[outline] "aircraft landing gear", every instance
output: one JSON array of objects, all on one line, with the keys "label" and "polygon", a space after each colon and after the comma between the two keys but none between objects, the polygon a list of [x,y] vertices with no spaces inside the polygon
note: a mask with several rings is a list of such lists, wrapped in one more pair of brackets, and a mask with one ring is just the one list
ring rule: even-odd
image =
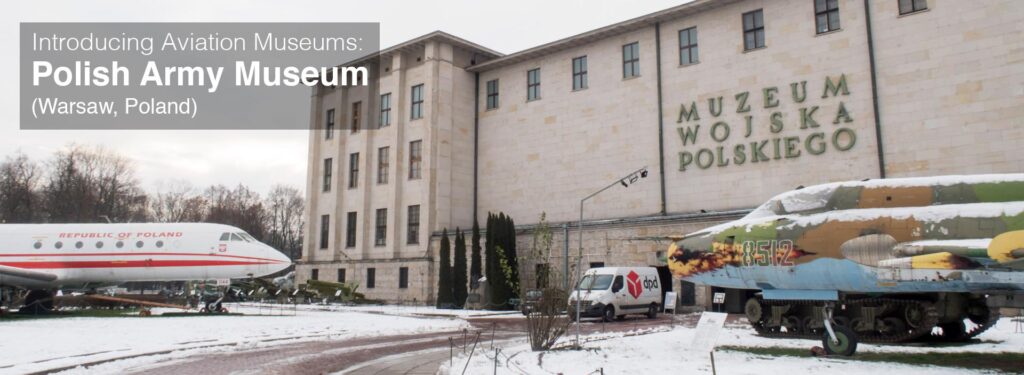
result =
[{"label": "aircraft landing gear", "polygon": [[824,320],[824,324],[826,332],[823,338],[823,346],[827,354],[834,355],[851,356],[856,350],[858,339],[855,332],[848,325],[834,325],[833,313],[834,307],[834,303],[828,302],[824,309],[825,315]]},{"label": "aircraft landing gear", "polygon": [[38,315],[51,312],[54,308],[54,299],[55,293],[47,290],[31,290],[26,296],[23,304],[18,313]]}]

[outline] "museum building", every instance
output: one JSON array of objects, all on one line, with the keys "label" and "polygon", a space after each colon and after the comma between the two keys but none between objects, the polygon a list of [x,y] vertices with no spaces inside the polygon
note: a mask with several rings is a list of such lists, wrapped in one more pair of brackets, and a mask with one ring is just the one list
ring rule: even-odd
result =
[{"label": "museum building", "polygon": [[[554,249],[543,257],[522,257],[521,272],[528,280],[541,269],[560,269],[578,253],[581,199],[645,167],[646,172],[587,200],[583,207],[582,268],[619,265],[664,267],[670,238],[739,217],[776,194],[799,187],[839,180],[1024,171],[1024,46],[1024,2],[1013,0],[697,0],[678,6],[506,55],[439,30],[380,51],[379,56],[348,63],[368,66],[376,78],[369,86],[316,87],[311,95],[306,240],[297,270],[297,284],[309,279],[356,282],[368,298],[407,303],[432,303],[437,289],[438,240],[442,229],[468,231],[476,219],[483,225],[489,212],[502,212],[516,219],[520,257],[532,249],[534,228],[543,212],[553,232]],[[712,300],[708,289],[674,281],[682,305],[708,306]]]}]

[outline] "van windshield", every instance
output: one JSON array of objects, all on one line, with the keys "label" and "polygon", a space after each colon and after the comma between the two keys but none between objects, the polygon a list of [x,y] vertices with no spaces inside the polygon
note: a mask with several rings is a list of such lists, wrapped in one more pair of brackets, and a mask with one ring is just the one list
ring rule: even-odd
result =
[{"label": "van windshield", "polygon": [[609,288],[611,284],[613,279],[613,275],[585,275],[577,287],[577,290],[605,290]]}]

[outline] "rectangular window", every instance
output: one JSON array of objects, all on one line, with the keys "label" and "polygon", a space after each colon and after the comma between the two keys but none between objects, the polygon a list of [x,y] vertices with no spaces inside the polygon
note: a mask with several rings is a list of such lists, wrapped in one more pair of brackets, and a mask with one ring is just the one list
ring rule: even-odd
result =
[{"label": "rectangular window", "polygon": [[917,12],[922,11],[927,9],[927,0],[899,0],[899,11],[900,15],[908,14]]},{"label": "rectangular window", "polygon": [[328,158],[324,160],[323,167],[323,191],[327,192],[331,191],[332,178],[333,168],[333,158]]},{"label": "rectangular window", "polygon": [[351,132],[355,133],[359,131],[361,127],[361,102],[354,102],[352,108],[352,117]]},{"label": "rectangular window", "polygon": [[763,10],[759,9],[754,11],[748,12],[743,14],[744,45],[745,50],[751,50],[765,47],[765,32],[763,16]]},{"label": "rectangular window", "polygon": [[411,119],[413,120],[422,118],[423,98],[423,84],[419,84],[412,87],[411,92]]},{"label": "rectangular window", "polygon": [[399,287],[400,289],[404,289],[408,288],[408,268],[406,267],[400,267],[399,270]]},{"label": "rectangular window", "polygon": [[354,248],[356,245],[357,214],[356,212],[355,212],[347,212],[346,244],[346,248]]},{"label": "rectangular window", "polygon": [[366,288],[371,289],[375,288],[375,268],[367,268],[366,287]]},{"label": "rectangular window", "polygon": [[536,68],[528,71],[527,74],[527,101],[530,101],[540,99],[540,85],[541,83],[540,68]]},{"label": "rectangular window", "polygon": [[572,59],[573,83],[573,90],[581,90],[587,88],[587,56],[583,56]]},{"label": "rectangular window", "polygon": [[816,27],[817,33],[824,33],[841,29],[840,28],[840,20],[839,15],[838,0],[815,0]]},{"label": "rectangular window", "polygon": [[680,64],[681,65],[685,65],[694,64],[699,62],[699,54],[697,32],[697,27],[691,27],[679,31]]},{"label": "rectangular window", "polygon": [[356,188],[358,185],[359,159],[359,153],[350,154],[349,177],[349,181],[348,188]]},{"label": "rectangular window", "polygon": [[605,263],[603,262],[592,262],[590,263],[589,264],[589,268],[601,268],[605,266]]},{"label": "rectangular window", "polygon": [[420,205],[408,205],[407,226],[407,244],[419,244],[420,211]]},{"label": "rectangular window", "polygon": [[319,280],[319,270],[317,269],[312,269],[311,271],[311,275],[310,279],[313,280]]},{"label": "rectangular window", "polygon": [[387,93],[380,96],[380,108],[379,123],[379,127],[385,127],[390,125],[391,101],[391,94]]},{"label": "rectangular window", "polygon": [[422,149],[421,151],[422,144],[422,140],[419,140],[410,142],[409,163],[409,180],[421,179]]},{"label": "rectangular window", "polygon": [[499,102],[499,85],[498,87],[499,82],[497,79],[486,82],[486,110],[494,109],[498,108]]},{"label": "rectangular window", "polygon": [[640,76],[639,53],[639,42],[634,42],[623,46],[622,54],[623,62],[623,78],[628,78]]},{"label": "rectangular window", "polygon": [[376,215],[375,238],[374,240],[375,246],[386,246],[387,216],[387,209],[376,209]]},{"label": "rectangular window", "polygon": [[334,113],[335,115],[334,108],[326,110],[325,119],[326,124],[325,129],[325,139],[328,140],[332,139],[335,127],[335,118]]},{"label": "rectangular window", "polygon": [[340,283],[345,283],[346,281],[346,269],[338,269],[337,272],[337,282]]},{"label": "rectangular window", "polygon": [[378,155],[377,184],[388,184],[389,166],[389,147],[380,147],[378,150]]},{"label": "rectangular window", "polygon": [[321,215],[320,238],[319,249],[327,249],[329,244],[330,217],[330,215]]}]

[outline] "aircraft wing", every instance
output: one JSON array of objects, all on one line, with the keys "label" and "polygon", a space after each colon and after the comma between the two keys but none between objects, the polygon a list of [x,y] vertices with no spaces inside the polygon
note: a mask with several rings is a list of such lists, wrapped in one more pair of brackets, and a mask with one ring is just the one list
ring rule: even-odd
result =
[{"label": "aircraft wing", "polygon": [[14,267],[0,265],[0,275],[25,278],[40,281],[49,282],[57,280],[57,275],[49,273]]}]

